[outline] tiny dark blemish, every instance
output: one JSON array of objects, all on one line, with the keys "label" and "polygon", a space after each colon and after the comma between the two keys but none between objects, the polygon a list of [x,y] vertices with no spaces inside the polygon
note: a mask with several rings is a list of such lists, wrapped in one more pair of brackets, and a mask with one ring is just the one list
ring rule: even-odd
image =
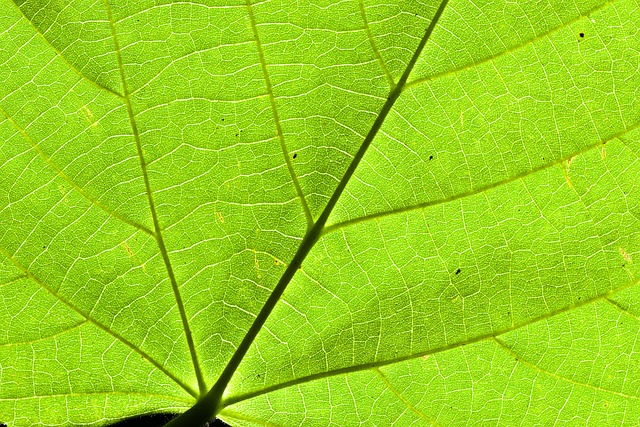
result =
[{"label": "tiny dark blemish", "polygon": [[584,38],[584,33],[582,32],[580,33],[579,34],[580,38]]},{"label": "tiny dark blemish", "polygon": [[462,269],[458,268],[455,273],[457,275],[462,271],[460,270]]},{"label": "tiny dark blemish", "polygon": [[259,374],[256,375],[258,376],[256,377],[261,378],[261,375]]},{"label": "tiny dark blemish", "polygon": [[46,246],[43,246],[43,249],[46,249]]},{"label": "tiny dark blemish", "polygon": [[238,137],[239,135],[240,134],[236,133],[235,136]]},{"label": "tiny dark blemish", "polygon": [[517,362],[520,360],[516,357],[515,356],[515,361]]},{"label": "tiny dark blemish", "polygon": [[622,267],[625,267],[625,264],[622,264]]},{"label": "tiny dark blemish", "polygon": [[297,157],[297,153],[294,153],[292,157],[294,158],[292,159],[296,159]]},{"label": "tiny dark blemish", "polygon": [[225,121],[225,118],[220,119],[223,121]]},{"label": "tiny dark blemish", "polygon": [[432,160],[433,159],[433,155],[430,155],[429,158],[429,160]]},{"label": "tiny dark blemish", "polygon": [[578,297],[578,300],[581,300],[581,297]]}]

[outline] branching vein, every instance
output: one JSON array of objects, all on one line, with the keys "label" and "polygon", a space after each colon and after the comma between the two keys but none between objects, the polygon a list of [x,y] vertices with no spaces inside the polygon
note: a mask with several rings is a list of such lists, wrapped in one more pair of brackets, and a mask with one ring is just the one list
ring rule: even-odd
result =
[{"label": "branching vein", "polygon": [[305,213],[308,230],[312,227],[314,222],[313,217],[292,164],[291,156],[286,146],[272,85],[266,62],[263,48],[260,39],[252,5],[250,0],[246,0],[246,4],[255,41],[259,57],[261,67],[266,87],[276,128],[276,132],[289,173]]},{"label": "branching vein", "polygon": [[582,306],[588,305],[599,301],[606,300],[616,294],[639,284],[639,278],[624,285],[588,299],[581,300],[572,305],[559,309],[511,326],[439,347],[401,357],[352,366],[321,372],[274,385],[250,392],[227,397],[223,402],[224,407],[230,406],[237,403],[282,389],[322,379],[344,374],[361,371],[394,364],[415,359],[426,356],[440,353],[467,345],[493,339],[507,333],[570,311]]},{"label": "branching vein", "polygon": [[408,408],[419,417],[427,421],[434,426],[440,426],[440,424],[419,410],[413,405],[395,388],[384,374],[377,368],[372,369],[378,376],[389,390]]},{"label": "branching vein", "polygon": [[143,225],[129,219],[112,209],[108,207],[92,196],[73,181],[62,169],[58,167],[46,153],[44,153],[37,143],[33,140],[27,132],[12,119],[4,109],[0,105],[0,112],[11,124],[29,143],[38,154],[56,173],[60,177],[68,183],[74,190],[91,203],[113,217],[144,232],[149,235],[154,236],[154,232]]},{"label": "branching vein", "polygon": [[155,367],[162,372],[169,378],[175,382],[192,396],[197,397],[197,392],[175,375],[167,370],[163,365],[130,341],[116,333],[107,326],[92,317],[66,299],[52,288],[47,285],[32,273],[10,253],[4,247],[0,247],[0,253],[10,261],[27,277],[49,293],[58,300],[82,317],[128,347],[133,351],[141,356]]},{"label": "branching vein", "polygon": [[512,356],[517,358],[520,363],[522,363],[528,367],[545,375],[556,379],[560,381],[602,392],[619,396],[627,399],[640,400],[640,397],[627,394],[596,386],[586,383],[576,381],[571,379],[543,369],[536,365],[527,361],[523,357],[512,350],[501,340],[498,338],[493,338],[493,340],[499,347]]},{"label": "branching vein", "polygon": [[636,129],[640,128],[640,121],[631,126],[612,135],[601,141],[597,141],[559,159],[539,166],[512,176],[505,179],[482,186],[445,198],[427,201],[422,203],[401,207],[387,211],[380,212],[355,218],[334,224],[324,228],[323,235],[340,229],[380,218],[435,206],[470,197],[478,194],[483,193],[495,188],[527,177],[534,174],[548,169],[554,166],[560,165],[570,159],[586,153],[614,140],[619,140],[621,136]]},{"label": "branching vein", "polygon": [[380,67],[384,73],[387,80],[391,88],[395,87],[395,82],[378,49],[372,34],[370,26],[367,18],[363,0],[359,0],[359,6],[361,15],[364,25],[365,30],[372,49],[375,55]]},{"label": "branching vein", "polygon": [[424,78],[417,79],[408,83],[405,88],[407,89],[427,82],[432,81],[464,71],[493,61],[498,58],[533,44],[537,41],[549,36],[561,30],[570,26],[576,22],[597,12],[605,8],[615,2],[615,0],[610,0],[590,10],[583,15],[580,15],[573,19],[562,23],[560,26],[553,28],[530,39],[525,42],[485,58],[477,62],[473,62],[464,66],[432,75]]},{"label": "branching vein", "polygon": [[177,306],[179,310],[182,323],[198,383],[200,394],[204,394],[207,390],[206,385],[198,359],[194,342],[186,314],[184,305],[163,238],[159,221],[154,202],[141,142],[127,84],[122,57],[111,9],[108,0],[103,0],[105,5],[110,25],[122,83],[124,92],[123,100],[126,105],[139,159],[155,231],[154,235],[164,262],[172,287]]},{"label": "branching vein", "polygon": [[107,87],[88,77],[74,66],[48,39],[40,30],[23,12],[16,1],[17,0],[11,0],[12,4],[17,8],[20,13],[35,31],[65,64],[76,74],[81,78],[99,89],[109,93],[119,98],[123,98],[123,95]]}]

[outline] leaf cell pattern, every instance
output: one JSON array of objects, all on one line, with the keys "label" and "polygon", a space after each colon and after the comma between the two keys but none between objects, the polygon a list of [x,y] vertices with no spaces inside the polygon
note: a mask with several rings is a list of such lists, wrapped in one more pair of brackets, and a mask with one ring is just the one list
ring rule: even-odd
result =
[{"label": "leaf cell pattern", "polygon": [[0,88],[0,371],[0,421],[12,427],[39,425],[101,425],[146,412],[184,412],[225,377],[218,416],[234,426],[467,425],[631,425],[640,423],[638,258],[640,254],[640,73],[640,5],[637,0],[531,1],[341,0],[250,1],[3,0],[0,10],[0,66],[5,82]]}]

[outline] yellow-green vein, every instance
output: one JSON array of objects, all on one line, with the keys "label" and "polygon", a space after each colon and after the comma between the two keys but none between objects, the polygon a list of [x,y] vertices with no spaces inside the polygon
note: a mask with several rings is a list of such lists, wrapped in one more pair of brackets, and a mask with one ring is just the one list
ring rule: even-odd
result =
[{"label": "yellow-green vein", "polygon": [[0,105],[0,112],[11,124],[29,143],[38,154],[56,173],[60,177],[64,180],[77,192],[91,203],[111,216],[119,220],[152,236],[155,234],[149,229],[143,225],[131,220],[111,209],[89,194],[73,181],[62,169],[58,167],[46,153],[44,153],[37,143],[29,136],[27,132],[12,119],[4,109]]},{"label": "yellow-green vein", "polygon": [[586,153],[609,142],[619,138],[623,135],[640,127],[640,121],[612,135],[601,141],[597,141],[559,159],[539,166],[504,179],[457,194],[444,198],[429,201],[385,211],[375,213],[343,221],[329,226],[324,229],[323,234],[327,234],[340,229],[357,224],[393,215],[412,211],[447,203],[479,194],[509,183],[526,178],[531,175],[561,164],[566,161],[572,158]]},{"label": "yellow-green vein", "polygon": [[85,392],[75,393],[62,393],[46,395],[30,396],[6,398],[0,398],[0,401],[15,401],[33,399],[41,399],[63,397],[68,397],[77,396],[81,397],[101,395],[108,396],[114,395],[131,396],[142,396],[170,400],[186,404],[191,404],[191,401],[187,399],[183,399],[173,396],[169,396],[151,393],[141,392],[134,392],[128,391],[124,392],[108,391]]},{"label": "yellow-green vein", "polygon": [[129,94],[124,68],[124,64],[121,53],[110,5],[108,0],[103,0],[105,5],[106,10],[111,29],[113,41],[124,92],[123,100],[127,109],[134,140],[136,146],[147,195],[155,232],[154,235],[169,277],[176,302],[179,310],[182,323],[199,387],[200,394],[206,393],[207,388],[198,359],[195,346],[189,325],[184,305],[163,238],[154,202],[141,142],[133,108]]},{"label": "yellow-green vein", "polygon": [[225,407],[282,389],[329,377],[372,369],[439,353],[494,338],[523,327],[545,320],[572,310],[601,300],[605,300],[619,292],[626,290],[640,283],[640,278],[602,294],[578,301],[573,304],[530,319],[525,322],[517,324],[489,333],[480,335],[467,339],[409,355],[357,365],[341,368],[309,375],[249,392],[230,396],[223,400],[222,406]]},{"label": "yellow-green vein", "polygon": [[123,98],[123,95],[91,79],[79,70],[56,48],[24,13],[15,0],[11,0],[12,4],[17,8],[20,13],[35,31],[65,64],[76,74],[82,79],[88,82],[99,89],[103,90],[119,98]]},{"label": "yellow-green vein", "polygon": [[0,287],[2,286],[6,286],[11,285],[20,281],[28,278],[28,276],[26,275],[20,275],[22,276],[15,277],[5,282],[1,283],[0,282]]},{"label": "yellow-green vein", "polygon": [[423,419],[427,421],[434,426],[440,426],[440,424],[419,410],[406,399],[391,383],[381,371],[377,368],[373,368],[373,370],[378,376],[389,390],[410,410],[418,416]]},{"label": "yellow-green vein", "polygon": [[359,0],[359,6],[361,15],[364,25],[365,30],[372,49],[375,55],[380,67],[384,73],[390,87],[392,88],[395,86],[395,82],[378,49],[372,34],[369,23],[367,18],[363,0]]},{"label": "yellow-green vein", "polygon": [[167,370],[163,365],[130,341],[113,331],[107,326],[98,321],[64,298],[56,291],[52,288],[48,286],[37,277],[35,276],[10,253],[4,247],[0,247],[0,254],[4,255],[11,262],[31,280],[58,300],[82,317],[106,333],[122,343],[141,356],[159,370],[176,383],[188,393],[197,398],[197,392],[172,373]]},{"label": "yellow-green vein", "polygon": [[267,92],[271,107],[273,118],[275,123],[276,131],[285,162],[296,191],[301,202],[305,215],[307,223],[307,229],[310,230],[314,223],[313,217],[301,187],[297,176],[293,167],[291,156],[285,143],[284,136],[278,111],[275,97],[268,70],[263,48],[261,43],[255,18],[252,5],[250,0],[246,0],[246,5],[248,12],[250,22],[254,37]]},{"label": "yellow-green vein", "polygon": [[640,400],[640,397],[631,395],[624,393],[611,390],[585,383],[576,381],[543,369],[533,363],[529,362],[520,355],[509,348],[503,341],[496,337],[495,336],[492,340],[503,350],[518,360],[518,362],[523,364],[528,367],[545,375],[551,377],[560,381],[587,388],[597,391],[615,395],[629,399],[636,400]]}]

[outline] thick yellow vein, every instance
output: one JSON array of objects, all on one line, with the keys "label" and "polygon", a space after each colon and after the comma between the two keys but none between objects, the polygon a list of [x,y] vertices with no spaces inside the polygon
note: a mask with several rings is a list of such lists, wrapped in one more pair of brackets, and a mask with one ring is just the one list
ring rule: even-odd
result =
[{"label": "thick yellow vein", "polygon": [[176,383],[188,393],[197,398],[197,392],[175,375],[169,371],[160,363],[133,343],[117,333],[113,331],[107,326],[103,324],[86,313],[66,299],[55,290],[47,285],[33,274],[3,247],[0,247],[0,253],[13,263],[23,274],[73,311],[106,333],[122,343],[141,356],[159,370]]},{"label": "thick yellow vein", "polygon": [[324,229],[323,235],[346,227],[389,216],[440,205],[486,192],[503,185],[519,180],[561,164],[572,158],[582,155],[614,140],[618,139],[625,134],[634,130],[640,127],[640,121],[631,126],[620,131],[610,136],[603,140],[595,142],[552,162],[546,163],[535,168],[525,171],[504,179],[457,194],[448,197],[407,206],[363,216],[340,222],[329,226]]},{"label": "thick yellow vein", "polygon": [[259,35],[252,4],[250,0],[246,0],[246,5],[255,42],[265,83],[266,89],[270,103],[278,138],[283,156],[296,191],[301,202],[305,215],[307,223],[307,229],[311,229],[314,223],[313,217],[292,164],[292,159],[285,143],[284,137],[272,85],[265,58],[264,52]]},{"label": "thick yellow vein", "polygon": [[219,413],[223,416],[241,421],[244,421],[263,426],[268,427],[285,427],[278,424],[268,421],[261,420],[241,414],[226,410],[224,410]]},{"label": "thick yellow vein", "polygon": [[526,366],[547,376],[551,377],[560,381],[601,392],[618,396],[634,400],[640,400],[640,396],[635,396],[592,385],[587,383],[576,381],[549,371],[545,370],[538,366],[528,361],[520,355],[508,347],[503,341],[496,337],[495,336],[492,340],[502,349],[509,354],[517,359],[521,363]]},{"label": "thick yellow vein", "polygon": [[282,389],[330,377],[376,368],[440,353],[494,338],[507,333],[556,316],[595,302],[605,300],[616,294],[632,287],[640,283],[640,278],[602,294],[578,301],[571,305],[541,315],[530,319],[524,322],[501,329],[424,351],[400,357],[351,366],[318,373],[298,378],[253,391],[236,395],[232,395],[223,400],[222,406],[225,407]]},{"label": "thick yellow vein", "polygon": [[52,160],[27,133],[24,129],[15,122],[0,105],[0,112],[11,124],[29,143],[42,159],[55,171],[57,175],[68,183],[74,190],[91,203],[111,216],[123,222],[152,236],[155,234],[152,231],[143,225],[129,219],[103,204],[97,199],[89,194],[78,185],[60,168],[55,164]]},{"label": "thick yellow vein", "polygon": [[111,29],[113,41],[124,92],[123,100],[126,105],[137,151],[143,176],[151,214],[155,231],[154,235],[169,277],[187,341],[199,388],[200,395],[206,393],[207,389],[206,385],[198,359],[195,346],[186,313],[184,305],[163,238],[155,206],[146,164],[135,117],[128,89],[121,52],[118,40],[110,5],[108,0],[103,0],[105,5],[106,10]]},{"label": "thick yellow vein", "polygon": [[12,0],[12,3],[34,30],[55,53],[71,70],[81,78],[99,89],[103,90],[119,98],[123,98],[123,95],[107,87],[102,85],[84,74],[71,63],[61,51],[54,46],[33,22],[24,14],[22,10],[16,2],[16,0]]},{"label": "thick yellow vein", "polygon": [[440,424],[419,410],[413,405],[395,388],[384,374],[377,368],[373,368],[373,370],[378,376],[389,390],[411,411],[421,418],[427,421],[434,426],[440,426]]},{"label": "thick yellow vein", "polygon": [[372,34],[370,26],[367,18],[364,4],[363,0],[359,0],[359,6],[361,15],[364,25],[365,30],[372,49],[375,55],[380,67],[384,73],[387,80],[391,88],[395,87],[395,82],[378,49]]},{"label": "thick yellow vein", "polygon": [[586,17],[592,15],[614,3],[616,0],[610,0],[587,11],[584,15],[580,15],[571,20],[564,22],[560,25],[551,29],[532,38],[521,44],[513,46],[510,48],[487,57],[477,62],[471,63],[458,68],[442,72],[426,77],[414,80],[405,85],[405,90],[421,84],[459,73],[464,71],[490,62],[531,45],[538,41],[564,29]]}]

